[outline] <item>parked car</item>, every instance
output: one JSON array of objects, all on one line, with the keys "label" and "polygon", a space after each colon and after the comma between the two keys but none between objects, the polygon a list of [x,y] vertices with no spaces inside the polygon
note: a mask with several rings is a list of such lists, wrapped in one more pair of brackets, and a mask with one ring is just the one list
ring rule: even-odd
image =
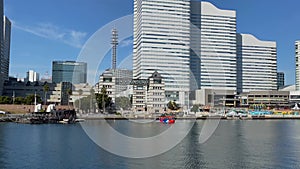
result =
[{"label": "parked car", "polygon": [[4,115],[8,114],[12,114],[9,112],[1,111],[0,109],[0,114]]}]

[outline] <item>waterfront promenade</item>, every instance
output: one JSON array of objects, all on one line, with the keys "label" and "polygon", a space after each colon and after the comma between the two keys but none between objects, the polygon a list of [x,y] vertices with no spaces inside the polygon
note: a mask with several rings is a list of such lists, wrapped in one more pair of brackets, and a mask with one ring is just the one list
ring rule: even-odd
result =
[{"label": "waterfront promenade", "polygon": [[[0,110],[7,112],[9,112],[13,114],[24,114],[29,113],[34,111],[34,105],[24,105],[8,104],[0,104]],[[72,106],[68,107],[70,106],[56,106],[56,109],[73,109],[73,107]],[[43,109],[46,109],[47,106],[43,106]]]},{"label": "waterfront promenade", "polygon": [[[300,115],[296,114],[297,115],[278,114],[262,115],[255,115],[247,114],[231,116],[227,114],[205,113],[197,116],[195,114],[176,116],[176,120],[205,120],[214,119],[219,120],[217,119],[224,120],[300,120]],[[107,114],[95,113],[85,114],[77,113],[77,118],[88,120],[134,120],[138,119],[157,120],[159,116],[158,114],[154,115],[142,114],[129,114],[119,115]],[[29,118],[34,116],[31,113],[34,107],[33,105],[0,105],[0,110],[7,112],[10,112],[10,114],[0,115],[0,122],[13,122],[19,119],[24,117]],[[73,107],[63,106],[57,106],[57,110],[62,110],[73,109]]]}]

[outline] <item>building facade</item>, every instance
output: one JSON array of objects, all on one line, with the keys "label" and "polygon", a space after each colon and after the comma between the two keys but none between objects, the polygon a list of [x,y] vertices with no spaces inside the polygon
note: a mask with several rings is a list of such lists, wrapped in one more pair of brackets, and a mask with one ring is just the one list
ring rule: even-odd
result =
[{"label": "building facade", "polygon": [[145,113],[149,114],[158,113],[164,113],[166,108],[165,95],[165,85],[163,77],[156,71],[147,79],[136,79],[132,80],[131,85],[133,86],[133,90],[132,103],[133,112],[138,113]]},{"label": "building facade", "polygon": [[190,73],[189,69],[190,57],[190,39],[190,0],[163,1],[159,0],[134,0],[134,39],[133,46],[134,46],[133,53],[133,79],[147,79],[157,69],[165,79],[166,98],[169,99],[175,97],[182,105],[186,101],[185,93],[189,91],[189,81]]},{"label": "building facade", "polygon": [[73,96],[68,94],[71,94],[67,92],[72,91],[73,94],[73,92],[74,88],[72,84],[73,83],[67,82],[62,82],[60,83],[55,83],[54,85],[54,89],[50,91],[50,97],[47,101],[48,103],[60,105],[67,105],[74,102],[74,99],[70,96]]},{"label": "building facade", "polygon": [[54,87],[55,85],[51,83],[37,82],[39,81],[32,82],[28,81],[26,82],[20,81],[16,78],[14,78],[10,77],[8,81],[5,81],[4,86],[3,94],[4,96],[8,96],[13,98],[20,97],[26,97],[26,96],[35,94],[40,96],[44,103],[45,95],[44,86],[46,83],[49,87],[49,93],[47,94],[46,95],[46,99],[48,99],[50,98],[50,91],[54,90]]},{"label": "building facade", "polygon": [[147,101],[147,112],[152,114],[155,113],[162,113],[166,110],[165,97],[165,85],[163,77],[156,71],[148,78],[148,82]]},{"label": "building facade", "polygon": [[52,82],[55,83],[66,82],[70,82],[73,84],[87,83],[87,63],[83,62],[67,61],[53,61],[52,66]]},{"label": "building facade", "polygon": [[289,100],[290,94],[290,92],[288,91],[249,91],[251,92],[246,92],[241,94],[241,98],[243,98],[246,100],[240,102],[245,104],[241,104],[241,106],[246,106],[250,107],[254,105],[263,105],[270,108],[289,108],[290,106]]},{"label": "building facade", "polygon": [[196,90],[195,95],[195,99],[193,102],[194,105],[202,105],[214,107],[220,107],[224,106],[229,107],[236,107],[237,105],[237,101],[235,98],[236,94],[235,90],[230,90],[212,89],[202,89],[200,90]]},{"label": "building facade", "polygon": [[[91,95],[95,93],[94,92],[92,89],[92,86],[91,86],[87,84],[76,84],[72,85],[71,83],[67,82],[64,82],[60,83],[52,83],[52,87],[53,86],[49,92],[49,97],[47,101],[49,103],[55,104],[58,105],[68,105],[68,100],[70,105],[75,103],[74,102],[77,100]],[[69,96],[67,92],[68,88],[72,90],[72,94]]]},{"label": "building facade", "polygon": [[239,34],[237,39],[238,43],[237,47],[238,55],[237,70],[238,68],[238,92],[258,91],[262,90],[266,91],[277,90],[277,51],[276,42],[270,41],[262,41],[258,39],[252,35],[248,34]]},{"label": "building facade", "polygon": [[116,94],[116,77],[114,75],[112,70],[110,69],[108,69],[101,75],[99,80],[98,85],[97,93],[100,93],[102,88],[104,88],[106,89],[106,93],[108,96],[108,97],[112,98],[112,101],[115,102]]},{"label": "building facade", "polygon": [[285,85],[285,76],[284,72],[277,72],[277,89],[280,89],[284,87]]},{"label": "building facade", "polygon": [[212,89],[235,90],[237,85],[236,74],[236,11],[232,10],[223,10],[219,9],[209,2],[191,1],[191,20],[192,26],[190,36],[191,34],[191,61],[190,66],[199,89]]},{"label": "building facade", "polygon": [[9,72],[10,54],[10,50],[11,32],[11,22],[5,15],[3,18],[4,25],[3,34],[3,57],[1,59],[1,71],[3,78],[3,80],[9,80]]},{"label": "building facade", "polygon": [[295,76],[296,90],[299,91],[300,89],[300,41],[296,41],[295,44],[295,56],[296,68],[295,72],[296,70],[296,78]]},{"label": "building facade", "polygon": [[133,87],[132,105],[133,112],[137,113],[138,112],[143,112],[143,113],[147,111],[146,108],[146,98],[148,87],[148,80],[146,79],[133,79],[131,83],[131,84]]},{"label": "building facade", "polygon": [[39,73],[36,72],[32,70],[30,70],[25,74],[27,74],[26,79],[25,81],[34,82],[39,81]]},{"label": "building facade", "polygon": [[2,72],[2,58],[4,57],[3,53],[4,55],[4,49],[3,51],[4,43],[4,27],[3,18],[2,20],[4,13],[4,4],[3,0],[0,0],[0,95],[2,95],[4,83],[4,80]]},{"label": "building facade", "polygon": [[120,93],[125,91],[132,80],[132,72],[131,70],[123,69],[108,69],[104,72],[103,72],[99,79],[99,82],[97,83],[95,88],[97,88],[96,91],[97,92],[99,93],[103,87],[106,88],[108,96],[111,97],[113,102],[115,102],[116,97],[120,95]]},{"label": "building facade", "polygon": [[3,0],[0,0],[0,43],[0,94],[1,96],[3,92],[4,82],[9,80],[9,68],[10,54],[10,50],[11,30],[11,23],[9,19],[5,16],[4,15],[4,4]]}]

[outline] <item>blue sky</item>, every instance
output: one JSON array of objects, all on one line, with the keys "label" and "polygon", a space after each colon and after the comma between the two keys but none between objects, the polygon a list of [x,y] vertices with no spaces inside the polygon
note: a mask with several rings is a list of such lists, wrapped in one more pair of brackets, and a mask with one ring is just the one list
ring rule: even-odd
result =
[{"label": "blue sky", "polygon": [[[24,77],[26,72],[30,69],[37,71],[42,75],[47,71],[51,74],[51,66],[53,60],[76,60],[82,47],[89,38],[99,29],[108,23],[123,16],[128,15],[133,13],[133,0],[31,0],[22,1],[20,0],[5,0],[5,13],[13,22],[12,30],[10,76]],[[286,1],[280,0],[276,1],[266,0],[245,0],[241,1],[231,0],[207,0],[222,9],[232,9],[237,10],[237,31],[240,33],[250,33],[262,40],[272,40],[277,42],[278,52],[278,70],[286,73],[286,84],[294,84],[294,52],[294,41],[300,39],[300,10],[298,10],[300,4],[300,0],[292,0]],[[118,50],[118,61],[132,53],[131,40],[122,42]],[[111,66],[105,62],[100,69],[105,69]],[[109,52],[106,56],[110,57]]]}]

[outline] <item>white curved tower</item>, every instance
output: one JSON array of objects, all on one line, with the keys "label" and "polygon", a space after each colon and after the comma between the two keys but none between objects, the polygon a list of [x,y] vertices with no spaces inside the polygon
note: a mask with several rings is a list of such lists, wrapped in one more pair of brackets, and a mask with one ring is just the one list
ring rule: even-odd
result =
[{"label": "white curved tower", "polygon": [[237,34],[238,48],[238,77],[240,77],[238,81],[238,88],[239,92],[244,92],[266,90],[277,90],[277,51],[276,42],[270,41],[262,41],[258,39],[252,35],[248,34]]},{"label": "white curved tower", "polygon": [[193,51],[198,50],[198,55],[197,55],[191,51],[191,68],[200,89],[206,89],[236,90],[237,83],[236,78],[236,11],[232,10],[225,10],[219,9],[209,2],[201,2],[193,1],[191,7],[191,21],[194,26],[200,29],[200,31],[191,31],[191,44]]}]

